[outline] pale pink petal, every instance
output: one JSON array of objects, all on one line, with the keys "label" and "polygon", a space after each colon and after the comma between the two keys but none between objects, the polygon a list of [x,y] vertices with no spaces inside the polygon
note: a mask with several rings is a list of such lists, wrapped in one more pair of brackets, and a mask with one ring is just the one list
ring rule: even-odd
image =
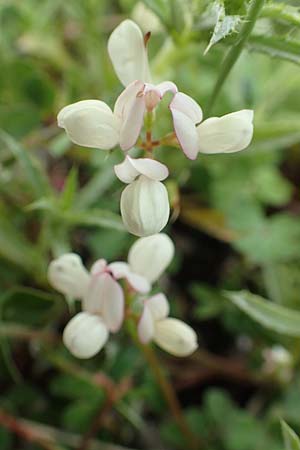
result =
[{"label": "pale pink petal", "polygon": [[103,300],[105,295],[104,290],[105,286],[104,285],[104,272],[99,274],[95,274],[91,276],[90,282],[88,286],[87,292],[84,298],[83,297],[82,308],[83,310],[92,314],[96,314],[101,315],[103,307]]},{"label": "pale pink petal", "polygon": [[179,111],[184,114],[193,121],[195,125],[201,122],[203,117],[202,109],[201,108],[196,101],[189,96],[179,91],[173,98],[169,106],[170,109]]},{"label": "pale pink petal", "polygon": [[115,332],[119,330],[123,321],[124,315],[124,296],[123,291],[119,284],[114,279],[110,274],[106,273],[100,276],[103,280],[103,287],[102,291],[103,299],[102,315],[104,322],[108,328],[111,332]]},{"label": "pale pink petal", "polygon": [[137,96],[143,93],[146,84],[141,81],[137,80],[127,86],[122,92],[117,99],[114,108],[114,113],[120,120],[124,119],[124,116],[128,115],[128,112],[131,108],[132,104]]},{"label": "pale pink petal", "polygon": [[140,293],[145,294],[149,292],[151,288],[151,286],[148,280],[142,276],[131,272],[126,276],[127,280],[130,285],[135,291]]},{"label": "pale pink petal", "polygon": [[142,276],[135,274],[131,272],[128,264],[123,262],[114,262],[109,265],[108,268],[111,272],[115,279],[120,279],[125,278],[133,289],[138,292],[143,293],[148,293],[151,287],[150,283]]},{"label": "pale pink petal", "polygon": [[155,86],[158,91],[160,92],[160,96],[163,97],[166,92],[171,92],[175,94],[178,92],[177,86],[172,82],[170,81],[165,81]]},{"label": "pale pink petal", "polygon": [[179,111],[175,109],[171,109],[172,114],[173,118],[174,130],[179,143],[183,151],[188,158],[192,160],[196,159],[199,149],[199,143],[197,131],[195,124],[188,116]]},{"label": "pale pink petal", "polygon": [[154,332],[154,323],[152,315],[148,307],[145,305],[141,316],[138,325],[138,334],[140,341],[144,344],[148,343],[153,338]]},{"label": "pale pink petal", "polygon": [[153,317],[154,321],[165,319],[169,314],[169,303],[166,297],[163,293],[159,293],[155,295],[146,300],[146,304],[149,309],[150,310]]},{"label": "pale pink petal", "polygon": [[100,259],[96,261],[95,262],[92,266],[90,270],[91,274],[94,275],[99,274],[105,272],[105,271],[107,267],[107,261],[104,259]]},{"label": "pale pink petal", "polygon": [[121,149],[125,151],[130,149],[135,145],[141,131],[143,123],[144,115],[146,107],[145,100],[142,96],[137,96],[131,106],[131,108],[124,117],[121,127],[120,132],[120,145]]}]

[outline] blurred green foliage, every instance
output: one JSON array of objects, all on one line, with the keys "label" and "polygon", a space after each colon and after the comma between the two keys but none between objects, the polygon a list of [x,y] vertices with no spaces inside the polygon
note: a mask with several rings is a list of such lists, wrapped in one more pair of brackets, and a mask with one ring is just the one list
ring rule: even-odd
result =
[{"label": "blurred green foliage", "polygon": [[[0,346],[0,405],[12,414],[78,435],[87,432],[97,410],[106,402],[107,392],[94,379],[100,370],[117,385],[129,378],[131,386],[109,411],[96,438],[121,445],[113,448],[185,449],[185,444],[166,410],[164,401],[140,354],[124,335],[110,341],[105,351],[91,360],[78,364],[52,335],[59,336],[69,314],[62,298],[53,294],[45,278],[49,259],[71,249],[81,254],[88,265],[96,258],[125,259],[133,238],[124,231],[118,208],[121,183],[114,177],[113,166],[123,158],[120,150],[108,153],[74,146],[56,124],[56,114],[62,106],[82,99],[100,98],[112,106],[121,89],[107,54],[106,41],[113,28],[124,18],[134,15],[136,0],[68,0],[6,0],[0,3],[1,38],[0,111],[0,272]],[[298,2],[266,1],[246,46],[227,79],[215,104],[213,114],[220,115],[239,109],[255,109],[255,137],[249,149],[239,154],[207,156],[201,154],[196,162],[188,161],[181,152],[165,147],[156,151],[156,156],[170,168],[168,186],[176,220],[168,229],[176,243],[177,253],[169,276],[162,280],[176,314],[190,321],[197,330],[203,348],[216,355],[202,360],[196,357],[179,364],[161,355],[168,365],[191,427],[200,436],[205,450],[280,450],[284,448],[278,419],[283,418],[300,433],[299,341],[300,231],[300,119],[299,98],[300,76],[300,12]],[[199,102],[206,117],[215,83],[228,50],[237,44],[249,5],[248,1],[168,0],[145,0],[144,4],[157,15],[161,25],[149,42],[152,71],[156,79],[170,79]],[[284,381],[268,370],[262,352],[276,344],[284,346],[292,355],[291,377]],[[40,447],[15,437],[0,425],[0,450],[36,449]],[[170,121],[162,101],[155,125],[155,135],[159,137],[170,130]],[[286,450],[299,449],[298,439],[283,425]],[[232,304],[225,291],[254,291],[256,298],[247,292]],[[73,448],[68,438],[62,440],[60,448]],[[140,25],[145,32],[148,26],[140,15]],[[288,311],[287,321],[282,320],[281,311]]]}]

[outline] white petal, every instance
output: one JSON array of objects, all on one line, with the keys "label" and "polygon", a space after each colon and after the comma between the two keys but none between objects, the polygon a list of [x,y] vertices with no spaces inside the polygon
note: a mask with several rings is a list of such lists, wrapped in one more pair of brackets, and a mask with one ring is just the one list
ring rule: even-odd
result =
[{"label": "white petal", "polygon": [[199,151],[203,153],[224,153],[236,152],[245,149],[250,144],[253,134],[253,110],[242,110],[219,117],[213,117],[206,120],[197,127],[197,129],[199,140]]},{"label": "white petal", "polygon": [[97,354],[104,346],[108,338],[108,330],[101,318],[95,315],[90,314],[86,312],[81,312],[72,318],[65,328],[63,334],[63,341],[65,345],[74,356],[84,359],[90,358]]},{"label": "white petal", "polygon": [[85,296],[90,279],[90,275],[83,265],[79,255],[73,253],[69,253],[61,256],[50,263],[48,270],[48,278],[51,285],[58,291],[62,293],[68,298],[81,299]]},{"label": "white petal", "polygon": [[192,120],[194,124],[200,123],[202,121],[203,115],[201,108],[196,101],[189,96],[179,91],[173,98],[169,106],[171,110],[176,110],[182,113],[188,117]]},{"label": "white petal", "polygon": [[166,318],[169,314],[169,303],[166,297],[163,293],[159,293],[155,295],[146,300],[146,304],[150,311],[155,322],[156,321],[161,320]]},{"label": "white petal", "polygon": [[120,120],[124,121],[132,107],[133,104],[137,96],[142,96],[145,88],[145,83],[139,80],[136,80],[126,87],[121,93],[117,99],[114,108],[114,113]]},{"label": "white petal", "polygon": [[91,276],[87,291],[83,301],[82,307],[84,311],[94,314],[102,315],[103,307],[103,303],[105,296],[105,286],[104,279],[105,281],[104,275],[106,274],[99,272],[101,273],[95,273]]},{"label": "white petal", "polygon": [[124,316],[124,296],[123,291],[118,282],[113,279],[109,274],[104,274],[100,276],[103,278],[103,301],[102,316],[105,323],[110,331],[114,332],[118,331],[122,324]]},{"label": "white petal", "polygon": [[114,262],[109,265],[108,268],[112,273],[115,279],[120,279],[125,278],[133,289],[138,292],[143,293],[148,293],[151,287],[149,281],[145,278],[139,275],[132,273],[128,264],[123,262]]},{"label": "white petal", "polygon": [[197,337],[195,331],[188,325],[180,320],[173,318],[167,318],[160,321],[155,322],[155,329],[154,340],[162,349],[175,356],[187,356],[191,354],[195,351],[198,346],[197,341]]},{"label": "white petal", "polygon": [[133,182],[138,175],[144,175],[153,180],[161,181],[168,177],[169,172],[167,167],[163,164],[158,161],[148,158],[142,158],[134,159],[127,155],[122,163],[115,166],[114,169],[116,174],[119,179],[125,183],[129,183]]},{"label": "white petal", "polygon": [[171,110],[173,119],[174,130],[179,143],[183,151],[188,158],[192,160],[196,159],[199,149],[199,143],[197,131],[194,122],[186,115],[176,110]]},{"label": "white petal", "polygon": [[178,91],[177,87],[174,82],[169,81],[165,81],[156,85],[155,88],[160,92],[160,96],[162,97],[164,96],[166,92],[173,92],[175,95]]},{"label": "white petal", "polygon": [[173,96],[173,99],[169,105],[173,118],[174,130],[179,143],[186,156],[191,159],[196,159],[199,149],[198,136],[195,125],[202,121],[202,111],[199,105],[190,97],[183,93],[179,92]]},{"label": "white petal", "polygon": [[140,341],[144,344],[148,343],[153,337],[154,333],[154,321],[151,313],[147,305],[145,305],[141,316],[138,325],[138,334]]},{"label": "white petal", "polygon": [[142,175],[138,179],[127,186],[122,193],[120,207],[124,224],[127,230],[133,234],[139,236],[148,236],[159,232],[167,224],[170,212],[168,194],[166,188],[161,182],[152,180]]},{"label": "white petal", "polygon": [[137,240],[132,246],[129,251],[128,260],[131,270],[135,273],[137,273],[147,278],[150,283],[155,282],[162,274],[168,266],[173,258],[175,249],[173,242],[169,237],[169,236],[163,233],[159,233],[152,236],[144,237]]},{"label": "white petal", "polygon": [[96,100],[85,100],[69,105],[62,109],[58,115],[58,125],[66,131],[70,139],[75,143],[83,146],[108,150],[116,146],[119,140],[119,136],[120,122],[117,117],[113,114],[110,108],[104,102]]},{"label": "white petal", "polygon": [[132,20],[124,20],[112,33],[108,42],[108,52],[117,75],[124,86],[126,86],[136,79],[141,80],[146,82],[150,82],[150,76],[147,52],[144,42],[144,37],[139,27]]}]

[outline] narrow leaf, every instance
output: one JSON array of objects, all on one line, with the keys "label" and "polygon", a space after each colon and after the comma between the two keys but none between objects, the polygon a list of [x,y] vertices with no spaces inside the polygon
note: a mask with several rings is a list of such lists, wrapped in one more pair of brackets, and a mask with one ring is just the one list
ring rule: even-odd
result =
[{"label": "narrow leaf", "polygon": [[266,17],[281,21],[296,26],[300,27],[300,8],[295,6],[288,5],[284,3],[276,3],[270,2],[265,5],[262,12],[262,17]]},{"label": "narrow leaf", "polygon": [[109,211],[97,209],[91,209],[86,212],[82,211],[75,211],[71,210],[66,212],[62,215],[62,219],[71,225],[76,225],[100,227],[108,228],[117,230],[124,231],[124,227],[121,218],[118,214],[113,213]]},{"label": "narrow leaf", "polygon": [[63,210],[65,209],[69,209],[73,205],[78,185],[78,172],[77,168],[73,167],[69,173],[64,185],[64,189],[61,195],[59,204]]},{"label": "narrow leaf", "polygon": [[271,302],[257,295],[255,295],[247,291],[231,292],[227,291],[223,293],[229,300],[253,319],[265,327],[279,333],[290,336],[300,337],[300,312],[282,306]]},{"label": "narrow leaf", "polygon": [[282,36],[276,36],[254,35],[249,39],[248,46],[251,50],[253,50],[257,52],[264,53],[272,57],[286,60],[292,62],[296,64],[300,64],[300,42],[298,41],[285,38]]},{"label": "narrow leaf", "polygon": [[281,423],[282,431],[284,439],[285,446],[285,450],[300,450],[300,440],[298,436],[296,434],[287,424],[287,423],[282,420]]}]

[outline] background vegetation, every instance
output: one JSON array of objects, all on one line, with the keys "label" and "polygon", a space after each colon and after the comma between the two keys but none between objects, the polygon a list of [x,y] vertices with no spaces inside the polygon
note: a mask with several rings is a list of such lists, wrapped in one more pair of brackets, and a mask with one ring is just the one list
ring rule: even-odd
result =
[{"label": "background vegetation", "polygon": [[[190,323],[197,330],[201,349],[188,359],[181,360],[159,353],[169,371],[189,424],[206,450],[282,450],[284,446],[279,421],[282,417],[300,434],[300,311],[299,289],[300,285],[300,116],[299,99],[300,77],[300,15],[298,2],[256,2],[258,19],[253,29],[245,29],[250,6],[246,1],[170,0],[144,0],[161,21],[149,41],[151,66],[156,78],[173,80],[180,89],[196,99],[207,117],[246,108],[255,109],[255,137],[248,151],[229,155],[199,156],[196,162],[189,162],[181,152],[166,147],[158,151],[157,157],[168,165],[171,175],[167,183],[174,214],[167,230],[176,243],[176,257],[169,272],[161,282],[171,302],[173,313]],[[185,443],[166,409],[164,401],[140,353],[124,335],[111,339],[103,352],[91,360],[79,363],[61,344],[61,332],[70,315],[62,297],[53,292],[46,279],[47,264],[55,256],[71,249],[80,254],[88,266],[95,258],[125,259],[133,238],[124,231],[118,210],[121,183],[115,178],[112,167],[123,158],[120,149],[110,153],[74,146],[56,124],[56,114],[62,106],[81,99],[99,98],[112,105],[122,88],[113,71],[106,49],[108,35],[122,19],[133,15],[148,32],[147,16],[137,14],[134,0],[67,0],[5,0],[0,3],[1,37],[0,108],[0,311],[1,317],[0,330],[0,450],[59,449],[79,448],[86,442],[104,450],[139,449],[186,449]],[[171,126],[161,106],[155,132],[159,136]],[[300,449],[298,439],[285,427],[286,449]],[[277,360],[273,345],[282,345],[290,354],[290,360]],[[223,291],[244,291],[234,295]]]}]

